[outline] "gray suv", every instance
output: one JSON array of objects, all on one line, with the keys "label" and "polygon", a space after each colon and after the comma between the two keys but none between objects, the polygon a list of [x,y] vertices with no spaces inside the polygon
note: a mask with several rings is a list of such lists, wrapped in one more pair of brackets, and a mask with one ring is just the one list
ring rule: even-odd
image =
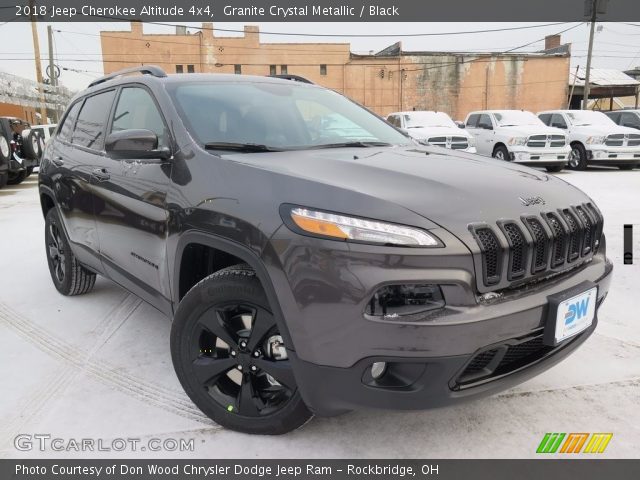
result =
[{"label": "gray suv", "polygon": [[596,328],[597,312],[609,289],[612,267],[606,257],[602,215],[593,201],[581,191],[552,176],[522,166],[460,152],[419,145],[375,115],[337,93],[302,81],[239,75],[166,75],[159,67],[146,66],[118,72],[96,81],[72,100],[59,127],[45,148],[39,176],[39,191],[45,222],[46,256],[54,286],[64,295],[86,294],[92,289],[97,274],[107,277],[172,317],[171,352],[177,376],[194,403],[217,423],[246,433],[281,434],[303,425],[313,415],[334,415],[360,407],[419,409],[451,404],[503,390],[549,368],[579,347]]}]

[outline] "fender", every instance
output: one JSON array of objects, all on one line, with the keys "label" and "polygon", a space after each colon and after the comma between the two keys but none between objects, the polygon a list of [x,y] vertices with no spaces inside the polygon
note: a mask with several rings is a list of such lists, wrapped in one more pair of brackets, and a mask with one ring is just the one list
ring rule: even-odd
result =
[{"label": "fender", "polygon": [[197,243],[220,250],[239,258],[250,266],[254,270],[264,289],[279,329],[288,349],[295,351],[276,292],[271,279],[260,257],[252,250],[241,244],[218,236],[209,234],[196,230],[190,230],[181,235],[174,253],[175,262],[172,280],[173,313],[177,310],[179,303],[179,282],[182,258],[184,250],[189,243]]}]

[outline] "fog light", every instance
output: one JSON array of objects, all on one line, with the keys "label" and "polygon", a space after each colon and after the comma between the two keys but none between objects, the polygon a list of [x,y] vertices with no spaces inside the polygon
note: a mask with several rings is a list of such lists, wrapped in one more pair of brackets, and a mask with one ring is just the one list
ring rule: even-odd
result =
[{"label": "fog light", "polygon": [[385,373],[387,367],[386,362],[376,362],[372,364],[371,369],[371,375],[374,379],[378,379],[382,377]]},{"label": "fog light", "polygon": [[400,318],[415,315],[424,314],[430,311],[440,309],[445,306],[445,302],[440,287],[434,284],[403,284],[399,285],[391,285],[380,288],[369,301],[366,311],[368,315],[389,319]]}]

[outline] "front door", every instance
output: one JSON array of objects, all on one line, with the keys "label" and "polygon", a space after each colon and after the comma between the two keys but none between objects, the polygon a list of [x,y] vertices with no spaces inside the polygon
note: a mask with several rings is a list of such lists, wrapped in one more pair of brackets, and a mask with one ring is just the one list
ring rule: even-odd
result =
[{"label": "front door", "polygon": [[[112,279],[162,310],[168,310],[170,303],[170,293],[166,257],[167,230],[169,217],[166,200],[171,171],[171,161],[155,159],[136,159],[118,160],[106,156],[101,164],[94,169],[92,179],[94,193],[94,207],[100,245],[100,252],[104,270]],[[108,133],[129,129],[145,129],[153,131],[159,138],[159,147],[170,146],[168,130],[155,100],[150,92],[142,86],[128,86],[120,89]]]}]

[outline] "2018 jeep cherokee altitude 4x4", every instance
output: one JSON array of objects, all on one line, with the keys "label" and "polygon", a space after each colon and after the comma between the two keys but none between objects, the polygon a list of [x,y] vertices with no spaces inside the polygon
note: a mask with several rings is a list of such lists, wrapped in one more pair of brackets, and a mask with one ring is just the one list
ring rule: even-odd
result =
[{"label": "2018 jeep cherokee altitude 4x4", "polygon": [[[281,79],[227,75],[166,75],[156,67],[144,67],[134,76],[118,73],[95,82],[71,102],[59,129],[46,147],[39,179],[48,262],[53,282],[62,295],[75,295],[91,291],[96,274],[103,274],[173,317],[171,351],[176,372],[189,397],[212,419],[229,428],[256,433],[283,433],[302,425],[313,413],[330,416],[359,406],[410,409],[440,406],[502,390],[546,369],[577,348],[596,328],[596,311],[608,292],[612,267],[606,258],[602,215],[590,197],[555,177],[520,166],[464,153],[417,145],[378,117],[336,93],[317,86]],[[322,131],[326,114],[354,127]]]}]

